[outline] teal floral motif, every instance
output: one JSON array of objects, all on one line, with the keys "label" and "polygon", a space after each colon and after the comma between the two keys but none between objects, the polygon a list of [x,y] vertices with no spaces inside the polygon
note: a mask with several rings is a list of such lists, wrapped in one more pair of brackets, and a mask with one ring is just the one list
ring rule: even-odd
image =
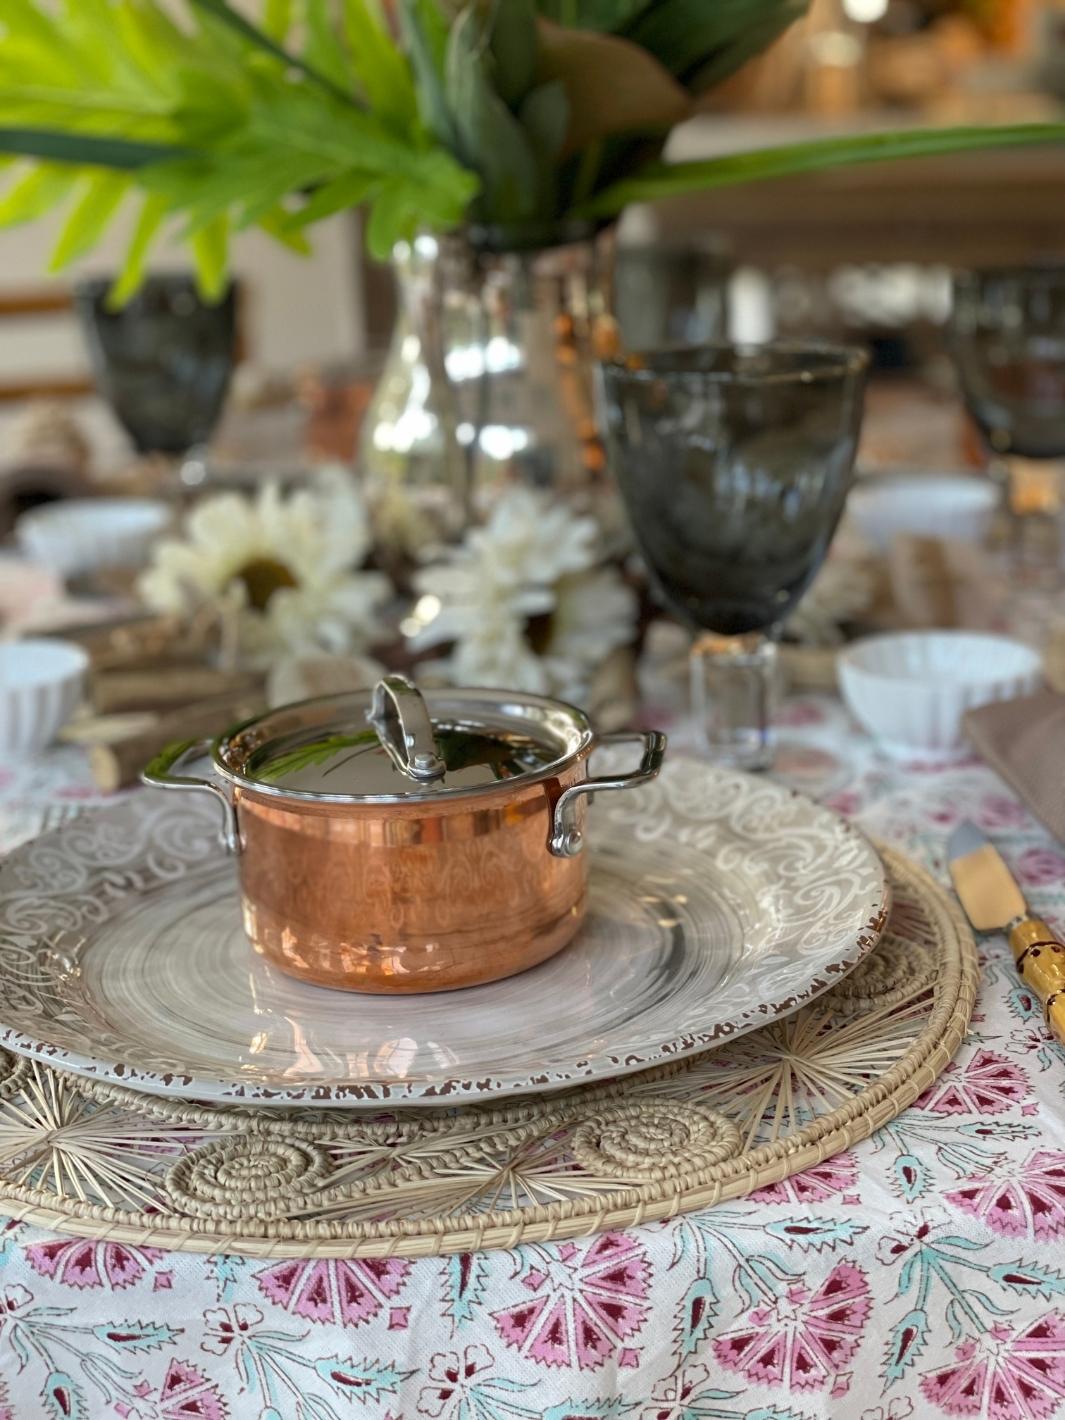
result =
[{"label": "teal floral motif", "polygon": [[810,1420],[806,1413],[774,1406],[752,1409],[741,1403],[745,1391],[723,1389],[713,1383],[709,1368],[704,1363],[684,1367],[656,1385],[651,1392],[652,1403],[640,1412],[640,1420]]},{"label": "teal floral motif", "polygon": [[401,1371],[390,1365],[364,1359],[359,1361],[332,1356],[319,1360],[314,1367],[317,1375],[351,1403],[359,1402],[363,1404],[396,1395],[401,1382],[413,1373]]},{"label": "teal floral motif", "polygon": [[767,1234],[793,1251],[822,1253],[851,1246],[867,1228],[848,1220],[812,1216],[760,1222],[753,1216],[720,1207],[707,1214],[690,1214],[671,1225],[674,1235],[674,1254],[669,1268],[694,1267],[696,1276],[681,1298],[674,1324],[675,1349],[680,1360],[695,1354],[710,1334],[721,1303],[712,1274],[715,1263],[727,1272],[718,1285],[740,1291],[751,1308],[770,1302],[804,1279],[802,1272],[789,1269],[780,1255],[763,1251],[746,1252],[747,1243],[764,1244]]},{"label": "teal floral motif", "polygon": [[541,1413],[535,1404],[528,1405],[518,1397],[536,1389],[536,1382],[524,1382],[492,1376],[494,1357],[487,1347],[478,1343],[453,1352],[440,1352],[432,1355],[427,1372],[429,1383],[420,1390],[417,1402],[417,1414],[435,1420],[537,1420]]},{"label": "teal floral motif", "polygon": [[908,1299],[911,1308],[892,1328],[885,1353],[883,1374],[888,1387],[899,1381],[920,1358],[933,1333],[934,1323],[931,1311],[933,1301],[946,1296],[942,1316],[954,1345],[967,1336],[977,1336],[1016,1309],[998,1305],[984,1289],[993,1269],[972,1254],[984,1251],[981,1242],[949,1232],[949,1224],[921,1214],[900,1216],[895,1232],[881,1237],[877,1250],[877,1258],[885,1266],[901,1265],[895,1299]]},{"label": "teal floral motif", "polygon": [[451,1321],[453,1334],[469,1323],[482,1300],[489,1271],[488,1264],[483,1253],[461,1253],[450,1256],[445,1260],[442,1271],[443,1315]]},{"label": "teal floral motif", "polygon": [[219,1302],[228,1301],[239,1286],[249,1266],[242,1258],[217,1253],[207,1258],[207,1267],[215,1282],[217,1298]]},{"label": "teal floral motif", "polygon": [[1005,1048],[1013,1054],[1022,1056],[1037,1063],[1043,1072],[1061,1066],[1065,1057],[1065,1051],[1047,1032],[1043,1018],[1043,1008],[1038,999],[1022,984],[1017,984],[1008,992],[1007,1003],[1011,1014],[1019,1020],[1020,1024],[1012,1030]]},{"label": "teal floral motif", "polygon": [[60,1372],[54,1372],[47,1377],[41,1395],[44,1415],[50,1420],[89,1420],[90,1413],[84,1392],[68,1374]]},{"label": "teal floral motif", "polygon": [[307,1339],[308,1331],[290,1332],[267,1328],[261,1308],[240,1301],[233,1306],[213,1308],[204,1313],[206,1332],[200,1348],[205,1352],[232,1357],[244,1393],[268,1409],[275,1408],[293,1420],[341,1420],[341,1414],[328,1398],[307,1390],[308,1371],[324,1382],[346,1409],[356,1402],[363,1404],[396,1395],[401,1382],[414,1373],[378,1361],[333,1357],[317,1358],[299,1345]]},{"label": "teal floral motif", "polygon": [[456,1351],[441,1352],[432,1355],[427,1371],[428,1383],[419,1391],[416,1409],[418,1415],[434,1420],[621,1420],[635,1409],[636,1403],[618,1397],[586,1401],[570,1399],[546,1408],[536,1397],[540,1389],[537,1382],[523,1382],[493,1374],[496,1360],[488,1348],[478,1343]]},{"label": "teal floral motif", "polygon": [[[76,1405],[83,1390],[82,1381],[92,1386],[109,1406],[124,1402],[131,1406],[138,1400],[138,1372],[121,1365],[112,1353],[129,1354],[160,1348],[173,1343],[182,1330],[165,1325],[123,1322],[94,1327],[66,1321],[76,1309],[31,1305],[34,1296],[23,1285],[11,1284],[0,1293],[0,1346],[14,1353],[20,1374],[36,1360],[43,1365],[53,1386],[51,1392],[45,1391],[43,1403],[51,1406],[55,1414],[64,1415],[63,1405],[69,1405],[72,1416],[77,1414]],[[63,1359],[76,1361],[81,1380],[76,1384],[71,1381]],[[100,1350],[91,1343],[100,1342]]]},{"label": "teal floral motif", "polygon": [[1039,1137],[1039,1126],[1005,1119],[973,1119],[960,1124],[955,1117],[934,1115],[913,1109],[882,1127],[872,1139],[875,1153],[893,1149],[894,1155],[889,1172],[889,1186],[904,1202],[915,1203],[925,1199],[936,1181],[928,1164],[931,1157],[960,1179],[988,1171],[1005,1157],[1004,1145],[1023,1139]]}]

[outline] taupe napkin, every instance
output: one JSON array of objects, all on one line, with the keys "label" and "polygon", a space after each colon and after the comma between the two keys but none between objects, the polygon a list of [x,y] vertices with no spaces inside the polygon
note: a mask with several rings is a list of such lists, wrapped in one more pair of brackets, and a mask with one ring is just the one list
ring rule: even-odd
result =
[{"label": "taupe napkin", "polygon": [[1023,698],[993,704],[968,712],[964,724],[977,753],[1008,782],[1026,805],[1061,842],[1065,843],[1065,695],[1048,689]]}]

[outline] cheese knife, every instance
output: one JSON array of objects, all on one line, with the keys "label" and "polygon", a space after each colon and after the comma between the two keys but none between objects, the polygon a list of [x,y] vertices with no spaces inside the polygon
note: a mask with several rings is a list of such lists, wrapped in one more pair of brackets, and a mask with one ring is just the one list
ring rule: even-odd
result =
[{"label": "cheese knife", "polygon": [[1031,914],[1018,885],[997,849],[976,826],[966,821],[955,829],[948,843],[949,868],[955,890],[974,929],[983,932],[1002,930],[1006,935],[1021,977],[1042,1003],[1047,1029],[1065,1045],[1065,947],[1046,923]]}]

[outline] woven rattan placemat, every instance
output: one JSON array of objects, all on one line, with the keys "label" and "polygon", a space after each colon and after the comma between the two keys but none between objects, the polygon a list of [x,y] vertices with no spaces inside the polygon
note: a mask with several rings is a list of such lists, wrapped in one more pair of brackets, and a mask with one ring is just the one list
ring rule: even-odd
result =
[{"label": "woven rattan placemat", "polygon": [[978,978],[975,944],[953,901],[916,864],[888,851],[894,903],[888,930],[873,954],[829,994],[787,1019],[701,1056],[603,1085],[496,1106],[375,1116],[349,1111],[257,1111],[199,1106],[145,1096],[6,1056],[0,1083],[0,1210],[16,1218],[75,1235],[199,1252],[232,1252],[256,1257],[437,1255],[568,1238],[660,1219],[748,1194],[831,1157],[895,1117],[931,1085],[956,1051],[970,1020]]}]

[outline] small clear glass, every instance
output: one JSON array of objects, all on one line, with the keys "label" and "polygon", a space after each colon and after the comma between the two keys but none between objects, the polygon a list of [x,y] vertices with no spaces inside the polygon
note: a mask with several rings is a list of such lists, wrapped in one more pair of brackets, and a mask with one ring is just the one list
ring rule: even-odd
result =
[{"label": "small clear glass", "polygon": [[765,769],[772,763],[772,717],[776,686],[776,631],[808,587],[828,551],[852,481],[869,357],[861,349],[810,342],[776,342],[758,346],[724,344],[642,353],[599,367],[608,457],[627,507],[633,534],[661,600],[696,634],[691,660],[692,698],[708,752],[716,761],[745,769]]}]

